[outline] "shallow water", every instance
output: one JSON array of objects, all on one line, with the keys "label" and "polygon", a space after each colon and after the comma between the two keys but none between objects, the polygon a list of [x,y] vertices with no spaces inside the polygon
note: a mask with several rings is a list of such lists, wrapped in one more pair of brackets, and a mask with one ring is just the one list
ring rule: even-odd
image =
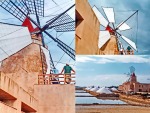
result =
[{"label": "shallow water", "polygon": [[91,94],[87,93],[75,93],[76,96],[80,95],[83,96],[81,95],[86,96],[91,96]]},{"label": "shallow water", "polygon": [[[76,104],[91,104],[95,103],[102,104],[127,104],[127,103],[120,100],[114,100],[106,99],[106,97],[104,101],[104,99],[98,99],[95,97],[76,97]],[[76,96],[80,95],[81,96],[91,96],[91,94],[87,93],[76,93]]]}]

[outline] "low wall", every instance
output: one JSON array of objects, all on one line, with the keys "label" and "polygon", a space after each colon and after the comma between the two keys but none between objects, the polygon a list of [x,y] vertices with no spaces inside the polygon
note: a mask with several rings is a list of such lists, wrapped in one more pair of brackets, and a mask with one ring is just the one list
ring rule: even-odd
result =
[{"label": "low wall", "polygon": [[37,113],[75,113],[75,86],[72,84],[61,85],[59,84],[56,84],[52,85],[35,85],[34,88],[34,92],[36,97],[38,98],[39,104],[38,109],[39,107],[39,112]]},{"label": "low wall", "polygon": [[16,109],[5,104],[1,102],[0,103],[0,113],[17,113],[17,109]]},{"label": "low wall", "polygon": [[[19,106],[21,107],[21,102],[25,103],[26,104],[32,108],[36,111],[38,106],[38,102],[37,99],[36,99],[21,87],[15,82],[11,79],[5,75],[1,73],[0,74],[0,94],[1,98],[0,99],[5,101],[10,103],[8,104],[16,108]],[[10,101],[12,100],[17,100],[17,101],[19,100],[20,102],[16,104],[13,102]],[[6,113],[4,112],[0,112],[1,113]]]}]

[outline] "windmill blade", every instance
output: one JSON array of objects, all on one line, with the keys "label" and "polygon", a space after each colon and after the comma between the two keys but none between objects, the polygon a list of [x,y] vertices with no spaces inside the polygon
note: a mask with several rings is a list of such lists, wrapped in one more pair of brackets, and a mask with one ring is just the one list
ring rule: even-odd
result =
[{"label": "windmill blade", "polygon": [[75,31],[75,22],[69,22],[69,23],[61,25],[54,27],[54,29],[58,32],[64,32]]},{"label": "windmill blade", "polygon": [[100,12],[96,6],[95,7],[94,5],[93,10],[99,21],[102,26],[107,27],[108,23],[109,23]]},{"label": "windmill blade", "polygon": [[12,1],[10,0],[1,0],[0,2],[0,6],[8,12],[14,16],[18,19],[23,22],[25,20],[26,16],[24,14],[28,15],[27,14],[29,13],[28,10],[25,5],[23,1],[19,0],[15,1],[15,3],[24,13],[23,15],[18,8],[14,7],[14,5]]},{"label": "windmill blade", "polygon": [[57,38],[56,37],[58,45],[56,45],[60,48],[74,60],[75,60],[75,51],[63,42]]},{"label": "windmill blade", "polygon": [[98,45],[100,49],[110,38],[111,37],[109,31],[100,31],[99,40],[99,42]]},{"label": "windmill blade", "polygon": [[[44,18],[44,0],[22,0],[24,3],[26,7],[29,11],[30,14],[35,14],[35,16],[37,11],[37,13],[38,16],[43,16]],[[35,10],[36,8],[36,11]]]},{"label": "windmill blade", "polygon": [[130,45],[133,49],[137,51],[136,44],[132,41],[126,37],[122,35],[121,34],[121,38]]},{"label": "windmill blade", "polygon": [[75,50],[73,49],[69,46],[57,38],[55,38],[46,31],[44,31],[45,35],[46,33],[50,38],[56,42],[57,42],[58,45],[57,46],[61,49],[67,54],[74,60],[75,60]]},{"label": "windmill blade", "polygon": [[27,46],[32,43],[32,40],[29,32],[27,27],[18,26],[14,25],[4,24],[5,23],[0,23],[0,30],[1,28],[0,33],[0,61],[1,61],[5,59],[19,51]]},{"label": "windmill blade", "polygon": [[[75,20],[74,20],[66,13],[64,14],[50,25],[49,26],[47,29],[51,29],[54,28],[57,32],[61,32],[74,31],[75,29]],[[54,18],[47,22],[50,22],[54,20],[55,18],[56,20],[56,17]]]},{"label": "windmill blade", "polygon": [[47,65],[47,69],[46,74],[49,74],[50,73],[50,69],[55,69],[54,63],[51,56],[50,51],[42,46],[41,45],[41,50],[42,50],[45,56]]},{"label": "windmill blade", "polygon": [[123,24],[128,21],[131,17],[137,13],[138,15],[138,10],[136,11],[129,17],[119,25],[117,26],[115,30],[116,30]]},{"label": "windmill blade", "polygon": [[[74,20],[67,14],[66,14],[68,11],[72,9],[75,5],[74,3],[72,6],[71,6],[66,10],[62,13],[50,20],[49,20],[45,26],[44,25],[42,29],[41,27],[41,31],[45,31],[47,29],[52,25],[53,26],[57,26],[60,21],[62,25],[63,24],[67,22],[68,24],[68,22],[72,22]],[[62,17],[64,18],[61,18]]]},{"label": "windmill blade", "polygon": [[117,24],[117,28],[122,31],[131,29],[129,25],[125,23],[121,22],[118,26]]},{"label": "windmill blade", "polygon": [[112,8],[106,8],[102,7],[104,11],[104,13],[105,13],[107,18],[110,23],[115,23],[115,18],[114,9]]},{"label": "windmill blade", "polygon": [[[59,15],[53,20],[51,21],[42,28],[32,19],[27,15],[28,14],[23,11],[25,10],[23,10],[14,3],[15,2],[10,1],[10,3],[8,3],[7,2],[7,0],[5,0],[1,2],[0,1],[0,6],[3,7],[3,8],[17,18],[21,21],[23,22],[25,19],[26,18],[28,18],[32,23],[38,27],[39,31],[40,32],[44,32],[46,34],[53,40],[60,45],[59,47],[65,52],[74,60],[75,60],[75,51],[73,49],[62,42],[62,43],[58,41],[45,30],[50,26],[48,25],[50,25],[58,19],[68,11],[75,6],[75,4],[70,7],[65,11]],[[11,7],[15,7],[13,8],[18,11],[19,16],[15,16],[17,15],[17,12],[16,12],[13,14],[14,13],[7,10],[11,10],[9,9],[4,8],[8,6],[5,5],[5,3],[6,1],[7,5],[11,4]],[[23,18],[20,17],[21,15]],[[19,18],[19,17],[21,18],[20,20]]]}]

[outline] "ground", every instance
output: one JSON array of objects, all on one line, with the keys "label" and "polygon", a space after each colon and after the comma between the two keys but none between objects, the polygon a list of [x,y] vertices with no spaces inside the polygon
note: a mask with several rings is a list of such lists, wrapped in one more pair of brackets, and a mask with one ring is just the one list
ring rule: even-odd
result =
[{"label": "ground", "polygon": [[95,105],[89,106],[82,106],[78,105],[80,106],[76,106],[76,113],[150,113],[150,107],[135,106],[127,105],[97,105],[93,106]]}]

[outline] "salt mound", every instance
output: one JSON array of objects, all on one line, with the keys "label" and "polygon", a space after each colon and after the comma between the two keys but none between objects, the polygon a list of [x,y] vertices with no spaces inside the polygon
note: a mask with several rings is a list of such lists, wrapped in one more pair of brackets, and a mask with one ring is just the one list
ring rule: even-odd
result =
[{"label": "salt mound", "polygon": [[117,89],[113,87],[113,88],[110,89],[113,91],[119,91]]},{"label": "salt mound", "polygon": [[88,90],[92,89],[92,87],[90,86],[84,89]]},{"label": "salt mound", "polygon": [[86,90],[90,90],[92,88],[85,88]]},{"label": "salt mound", "polygon": [[95,87],[89,90],[92,91],[96,92],[99,88],[97,87]]},{"label": "salt mound", "polygon": [[95,92],[102,94],[112,94],[112,92],[108,90],[108,88],[103,87],[101,88]]}]

